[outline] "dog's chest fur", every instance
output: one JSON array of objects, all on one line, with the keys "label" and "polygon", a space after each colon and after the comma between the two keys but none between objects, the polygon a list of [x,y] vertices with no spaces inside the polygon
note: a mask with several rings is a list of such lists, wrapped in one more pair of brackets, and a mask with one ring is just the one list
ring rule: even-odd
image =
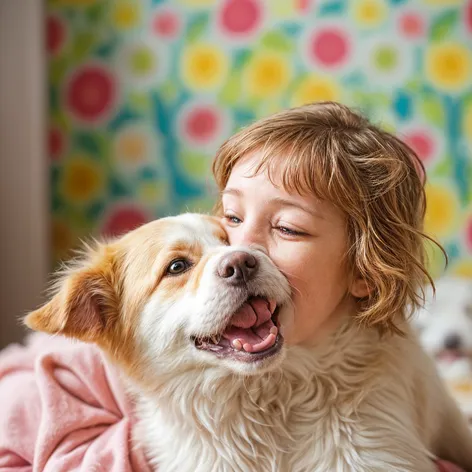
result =
[{"label": "dog's chest fur", "polygon": [[[145,447],[150,463],[161,472],[212,471],[274,471],[359,470],[352,467],[370,464],[365,470],[381,470],[387,464],[398,467],[394,470],[410,470],[414,464],[400,464],[388,448],[396,427],[401,447],[421,450],[424,446],[413,436],[419,420],[406,405],[412,405],[412,389],[408,387],[409,373],[404,370],[403,375],[392,371],[399,367],[395,362],[396,356],[369,347],[369,340],[358,336],[350,345],[346,332],[343,346],[337,341],[337,351],[329,349],[322,356],[312,355],[302,348],[291,348],[281,368],[273,373],[254,377],[218,376],[209,370],[181,375],[168,381],[158,398],[141,396],[137,412],[139,422],[135,432],[135,439]],[[372,450],[377,450],[379,469],[373,468]],[[394,375],[398,378],[387,387],[384,379]],[[371,437],[374,429],[379,437]]]}]

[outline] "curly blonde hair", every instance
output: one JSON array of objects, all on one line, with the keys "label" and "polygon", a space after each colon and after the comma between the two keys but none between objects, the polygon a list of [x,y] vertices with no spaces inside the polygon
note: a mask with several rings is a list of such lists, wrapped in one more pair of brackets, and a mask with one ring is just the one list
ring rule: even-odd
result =
[{"label": "curly blonde hair", "polygon": [[423,179],[424,169],[420,160],[412,149],[395,136],[371,124],[367,119],[343,105],[332,102],[321,102],[283,111],[256,122],[228,139],[220,148],[213,163],[213,173],[220,191],[224,189],[234,166],[241,159],[256,151],[261,152],[261,160],[254,173],[266,171],[270,180],[276,174],[285,190],[302,194],[310,193],[337,206],[346,214],[348,245],[346,255],[349,269],[366,281],[369,291],[368,297],[359,301],[358,321],[364,325],[377,327],[381,332],[402,332],[401,324],[416,308],[424,303],[424,283],[434,284],[426,268],[424,240],[430,238],[422,232],[426,204]]}]

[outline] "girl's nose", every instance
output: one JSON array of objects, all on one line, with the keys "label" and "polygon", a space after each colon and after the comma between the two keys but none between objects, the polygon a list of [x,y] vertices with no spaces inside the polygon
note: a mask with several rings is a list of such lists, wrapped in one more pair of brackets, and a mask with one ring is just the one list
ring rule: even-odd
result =
[{"label": "girl's nose", "polygon": [[263,233],[260,229],[254,228],[246,228],[242,231],[237,231],[230,235],[230,241],[231,245],[244,246],[254,247],[267,253],[267,245]]}]

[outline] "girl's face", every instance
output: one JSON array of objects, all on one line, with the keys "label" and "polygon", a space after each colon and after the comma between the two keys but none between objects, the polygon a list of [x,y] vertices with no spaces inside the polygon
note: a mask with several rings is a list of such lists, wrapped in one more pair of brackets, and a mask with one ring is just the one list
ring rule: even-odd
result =
[{"label": "girl's face", "polygon": [[234,168],[223,192],[222,203],[224,214],[223,221],[231,245],[259,245],[264,247],[273,261],[288,279],[292,287],[295,312],[294,324],[286,334],[288,344],[311,344],[319,337],[324,335],[336,326],[341,316],[355,311],[355,297],[365,296],[362,282],[350,280],[345,260],[347,245],[345,218],[342,212],[326,201],[321,201],[312,196],[289,193],[280,186],[274,186],[264,172],[252,177],[254,166],[259,162],[257,153],[240,161]]}]

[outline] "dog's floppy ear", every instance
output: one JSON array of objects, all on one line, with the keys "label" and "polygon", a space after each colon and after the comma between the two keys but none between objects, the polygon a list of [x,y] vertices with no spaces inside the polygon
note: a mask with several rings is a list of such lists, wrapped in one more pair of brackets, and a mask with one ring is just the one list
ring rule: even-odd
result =
[{"label": "dog's floppy ear", "polygon": [[57,292],[50,301],[40,308],[26,316],[24,323],[33,330],[42,331],[52,334],[60,334],[88,341],[96,341],[103,333],[107,325],[118,312],[116,265],[112,253],[103,249],[98,253],[88,255],[83,263],[78,264],[76,268],[67,270],[64,275],[57,283],[58,288]]}]

